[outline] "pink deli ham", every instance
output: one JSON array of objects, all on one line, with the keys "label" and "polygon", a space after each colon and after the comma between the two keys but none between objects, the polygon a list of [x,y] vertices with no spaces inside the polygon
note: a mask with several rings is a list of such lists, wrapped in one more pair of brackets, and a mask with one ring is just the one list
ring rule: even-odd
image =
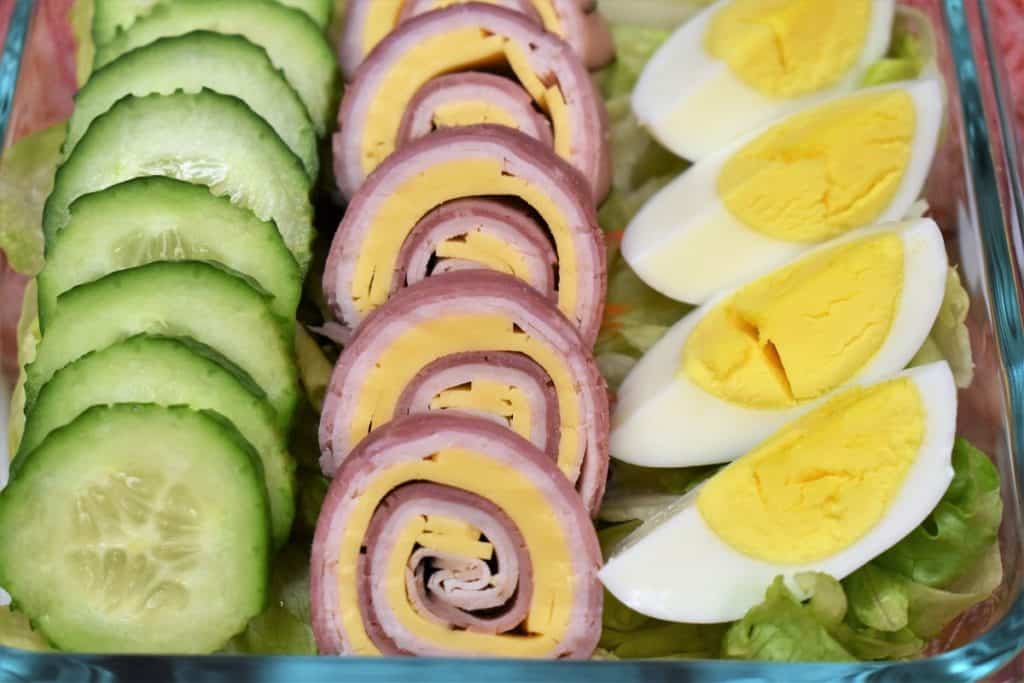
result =
[{"label": "pink deli ham", "polygon": [[311,604],[313,627],[319,651],[323,654],[583,658],[591,656],[600,635],[603,592],[596,575],[601,559],[595,531],[578,497],[552,461],[528,441],[487,419],[447,414],[421,414],[398,419],[367,437],[342,465],[325,498],[316,529],[311,560]]},{"label": "pink deli ham", "polygon": [[497,270],[523,279],[549,299],[573,322],[589,345],[597,338],[604,306],[607,274],[604,243],[587,185],[579,173],[536,140],[503,126],[479,125],[442,130],[412,142],[387,159],[356,192],[333,239],[323,277],[325,295],[340,324],[355,329],[367,314],[381,305],[402,288],[442,271],[472,269]]},{"label": "pink deli ham", "polygon": [[[608,25],[597,9],[597,0],[488,0],[493,4],[521,13],[528,20],[565,39],[589,68],[598,69],[607,65],[614,58],[614,45]],[[346,78],[351,78],[359,65],[382,38],[399,24],[414,17],[437,9],[443,4],[437,0],[391,0],[388,7],[376,9],[382,14],[377,17],[373,16],[375,5],[384,5],[380,0],[348,0],[345,17],[338,49],[340,62]],[[539,11],[542,7],[544,16]]]},{"label": "pink deli ham", "polygon": [[435,275],[401,291],[367,318],[337,361],[327,390],[320,422],[321,467],[327,476],[335,476],[352,452],[368,434],[404,414],[430,412],[484,414],[493,422],[532,441],[577,489],[586,508],[595,513],[603,494],[608,465],[607,443],[609,424],[607,389],[593,359],[574,328],[548,299],[521,281],[498,272],[466,270]]},{"label": "pink deli ham", "polygon": [[[334,169],[342,196],[351,198],[369,174],[399,148],[413,124],[408,122],[403,136],[403,120],[411,106],[415,113],[423,99],[429,96],[432,79],[460,72],[505,68],[512,78],[508,81],[550,118],[555,151],[579,170],[590,184],[596,202],[602,200],[609,190],[611,172],[606,110],[590,76],[566,42],[544,31],[522,13],[489,4],[467,2],[413,17],[383,39],[356,71],[346,91],[338,115],[340,131],[333,137]],[[473,100],[454,100],[458,106],[447,118],[462,125],[501,119],[502,126],[534,128],[534,124],[506,94],[495,97],[493,87],[477,88]],[[451,104],[454,94],[442,95]],[[422,121],[415,128],[422,132],[425,125]]]}]

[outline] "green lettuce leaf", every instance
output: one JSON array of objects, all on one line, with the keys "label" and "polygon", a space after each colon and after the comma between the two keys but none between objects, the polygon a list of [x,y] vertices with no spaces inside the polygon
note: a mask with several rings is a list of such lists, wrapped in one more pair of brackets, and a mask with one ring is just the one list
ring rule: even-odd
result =
[{"label": "green lettuce leaf", "polygon": [[39,326],[37,304],[37,287],[36,280],[32,279],[27,284],[24,291],[21,311],[16,333],[18,346],[17,353],[19,376],[11,397],[7,431],[9,457],[13,459],[19,448],[25,427],[25,407],[26,399],[25,384],[27,376],[25,369],[35,358],[37,347],[41,339],[41,331]]},{"label": "green lettuce leaf", "polygon": [[936,508],[920,526],[875,561],[879,566],[923,585],[940,588],[948,585],[968,572],[995,544],[1003,510],[998,471],[986,455],[962,439],[957,439],[952,456],[955,475],[949,488]]},{"label": "green lettuce leaf", "polygon": [[767,590],[765,601],[751,609],[744,617],[730,627],[724,638],[721,655],[725,658],[790,662],[825,661],[853,661],[855,657],[837,641],[818,617],[817,611],[809,604],[802,604],[786,586],[782,578],[778,577]]},{"label": "green lettuce leaf", "polygon": [[25,651],[38,652],[43,652],[51,649],[48,643],[40,634],[33,630],[27,618],[23,615],[6,606],[0,606],[0,647],[11,648]]},{"label": "green lettuce leaf", "polygon": [[302,324],[296,324],[296,358],[301,383],[305,391],[306,398],[317,412],[322,408],[323,401],[333,368],[332,364],[314,338],[306,330]]},{"label": "green lettuce leaf", "polygon": [[59,124],[24,137],[5,151],[0,160],[0,248],[6,255],[13,269],[23,274],[34,275],[43,267],[42,211],[44,203],[52,187],[53,179],[65,133],[65,124]]},{"label": "green lettuce leaf", "polygon": [[602,95],[608,100],[621,96],[629,97],[644,67],[654,53],[672,33],[662,27],[654,27],[632,24],[617,23],[612,25],[611,29],[616,48],[616,59],[609,67],[602,70],[596,77]]},{"label": "green lettuce leaf", "polygon": [[899,577],[869,563],[842,582],[854,617],[867,627],[886,632],[900,631],[908,626],[910,599]]},{"label": "green lettuce leaf", "polygon": [[293,655],[316,655],[316,646],[311,627],[309,585],[309,556],[306,548],[293,545],[284,548],[276,558],[272,570],[270,593],[267,608],[250,622],[245,630],[233,639],[223,651],[236,654]]},{"label": "green lettuce leaf", "polygon": [[861,85],[867,87],[916,78],[921,72],[925,62],[925,57],[919,37],[909,32],[895,31],[889,51],[885,57],[869,66],[861,78]]},{"label": "green lettuce leaf", "polygon": [[973,380],[974,366],[969,333],[966,323],[969,310],[969,296],[956,269],[951,267],[948,272],[944,298],[936,320],[925,343],[909,364],[913,367],[943,360],[949,363],[958,387],[967,388]]}]

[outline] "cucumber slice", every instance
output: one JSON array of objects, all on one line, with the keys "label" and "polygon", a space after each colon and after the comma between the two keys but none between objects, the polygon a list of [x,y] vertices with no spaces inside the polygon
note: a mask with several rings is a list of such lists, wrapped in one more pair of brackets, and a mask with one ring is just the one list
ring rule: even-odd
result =
[{"label": "cucumber slice", "polygon": [[182,261],[154,263],[120,271],[75,288],[61,295],[31,364],[26,369],[26,414],[30,414],[39,391],[57,370],[87,354],[141,333],[190,338],[216,351],[251,378],[264,393],[276,413],[278,428],[287,431],[297,398],[297,373],[294,360],[293,327],[284,328],[270,309],[266,297],[241,279],[211,265],[199,262]]},{"label": "cucumber slice", "polygon": [[178,90],[195,94],[204,88],[239,98],[268,123],[302,162],[311,183],[317,179],[319,162],[316,133],[302,102],[280,72],[272,64],[264,49],[243,38],[205,31],[198,31],[189,34],[161,39],[125,54],[92,74],[89,80],[77,94],[62,155],[65,160],[93,120],[107,111],[125,95],[170,94]]},{"label": "cucumber slice", "polygon": [[175,0],[155,5],[151,11],[109,41],[97,46],[93,68],[101,67],[127,52],[163,37],[180,35],[197,30],[207,30],[240,35],[265,48],[272,62],[281,69],[302,100],[320,136],[326,135],[336,114],[340,85],[335,55],[319,27],[305,14],[269,0]]},{"label": "cucumber slice", "polygon": [[275,416],[269,405],[219,362],[214,352],[180,340],[142,335],[86,355],[58,371],[41,390],[26,421],[24,434],[14,468],[19,469],[27,454],[36,448],[52,431],[72,421],[91,406],[126,403],[158,404],[163,406],[184,405],[197,410],[209,410],[224,416],[234,425],[260,456],[270,503],[273,538],[277,547],[287,541],[294,515],[294,462],[288,452],[284,437],[274,428]]},{"label": "cucumber slice", "polygon": [[0,495],[0,582],[36,627],[61,650],[98,652],[204,653],[216,650],[261,611],[267,596],[270,553],[268,505],[258,461],[249,446],[227,421],[211,413],[199,413],[186,408],[127,404],[92,408],[65,427],[54,431],[24,462],[16,479]]},{"label": "cucumber slice", "polygon": [[181,93],[123,98],[105,114],[95,119],[56,174],[52,192],[45,205],[43,218],[44,234],[48,244],[68,222],[70,204],[79,197],[129,179],[144,176],[164,176],[208,186],[211,191],[253,211],[262,220],[273,220],[303,272],[309,263],[313,238],[312,207],[309,200],[310,182],[301,163],[268,124],[237,98],[204,90],[196,94]]},{"label": "cucumber slice", "polygon": [[76,286],[119,270],[157,261],[186,260],[212,261],[250,277],[272,296],[271,307],[282,320],[293,321],[302,290],[302,275],[273,223],[261,221],[253,213],[211,193],[206,187],[162,177],[145,177],[131,180],[79,198],[70,206],[70,221],[48,244],[45,266],[38,276],[40,323],[44,330],[60,294]]},{"label": "cucumber slice", "polygon": [[[118,30],[126,29],[134,23],[138,17],[147,13],[161,0],[95,0],[92,30],[94,42],[100,44],[107,42],[114,37]],[[331,8],[331,0],[276,0],[282,4],[302,10],[322,29],[326,29],[330,20]]]}]

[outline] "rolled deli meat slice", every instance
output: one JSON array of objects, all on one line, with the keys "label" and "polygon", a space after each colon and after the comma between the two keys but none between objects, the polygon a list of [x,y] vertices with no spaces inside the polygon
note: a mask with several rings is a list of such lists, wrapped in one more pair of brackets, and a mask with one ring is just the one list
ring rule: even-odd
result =
[{"label": "rolled deli meat slice", "polygon": [[[607,65],[614,57],[614,44],[607,24],[597,8],[597,0],[487,0],[491,3],[517,12],[544,29],[566,40],[589,68],[598,69]],[[351,78],[359,65],[378,43],[400,23],[419,15],[453,4],[452,0],[349,0],[338,48],[340,61],[346,78]]]},{"label": "rolled deli meat slice", "polygon": [[548,456],[517,434],[488,420],[465,415],[421,414],[398,419],[366,438],[344,463],[329,488],[317,525],[311,559],[311,601],[313,629],[321,654],[584,658],[592,654],[600,635],[603,592],[596,575],[601,559],[595,531],[578,496]]},{"label": "rolled deli meat slice", "polygon": [[[610,187],[610,173],[607,112],[590,76],[569,45],[554,34],[548,33],[522,13],[486,3],[456,4],[408,19],[382,40],[356,71],[343,99],[338,115],[339,131],[333,138],[334,169],[341,193],[350,199],[370,174],[391,155],[409,135],[403,135],[403,122],[411,104],[414,112],[430,94],[432,79],[466,72],[499,71],[508,75],[508,84],[522,92],[517,98],[529,97],[550,123],[554,151],[584,174],[596,201],[602,200]],[[508,96],[487,85],[457,96],[449,94],[445,105],[431,113],[435,128],[493,122],[517,129],[523,120],[527,129],[534,125]]]},{"label": "rolled deli meat slice", "polygon": [[531,441],[578,491],[587,510],[597,511],[607,475],[608,400],[606,387],[594,361],[575,329],[548,299],[516,278],[488,270],[458,270],[431,277],[403,290],[366,319],[338,360],[327,390],[320,423],[321,466],[326,475],[335,477],[353,450],[371,432],[404,415],[428,412],[460,412],[482,417]]},{"label": "rolled deli meat slice", "polygon": [[332,242],[322,281],[326,297],[338,320],[346,327],[357,328],[363,318],[402,288],[442,271],[481,269],[503,272],[525,281],[557,304],[589,345],[597,336],[604,306],[607,274],[604,243],[588,188],[579,173],[535,139],[498,125],[476,125],[439,131],[410,143],[382,164],[354,196]]}]

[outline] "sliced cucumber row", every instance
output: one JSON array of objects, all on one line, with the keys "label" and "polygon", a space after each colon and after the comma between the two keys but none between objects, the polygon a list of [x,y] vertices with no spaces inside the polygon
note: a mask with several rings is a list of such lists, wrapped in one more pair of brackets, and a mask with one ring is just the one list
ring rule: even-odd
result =
[{"label": "sliced cucumber row", "polygon": [[55,430],[27,456],[0,499],[0,580],[34,624],[57,648],[75,651],[173,653],[200,653],[214,651],[262,610],[266,600],[270,546],[268,531],[269,508],[259,461],[248,444],[224,418],[182,407],[170,408],[141,405],[93,407],[67,425]]},{"label": "sliced cucumber row", "polygon": [[293,321],[314,238],[310,193],[319,176],[319,139],[332,123],[340,85],[333,53],[323,33],[333,0],[95,0],[96,70],[79,94],[43,220],[47,263],[37,278],[39,322],[33,355],[25,354],[17,412],[20,440],[9,486],[0,493],[0,582],[38,630],[60,649],[97,652],[204,653],[218,649],[265,607],[271,550],[287,540],[295,513],[294,462],[286,446],[298,393]]},{"label": "sliced cucumber row", "polygon": [[283,72],[302,100],[320,136],[325,134],[334,118],[340,91],[340,84],[335,55],[319,27],[305,14],[270,0],[175,0],[156,4],[150,12],[139,18],[125,31],[117,34],[110,40],[97,46],[93,68],[98,69],[125,53],[164,37],[180,35],[198,30],[206,30],[239,35],[264,48],[272,61]]},{"label": "sliced cucumber row", "polygon": [[[149,12],[160,0],[94,0],[93,39],[96,44],[103,44],[112,39],[118,32],[128,28],[141,16]],[[330,21],[332,6],[331,0],[277,0],[283,5],[289,6],[304,11],[322,30],[326,29]]]},{"label": "sliced cucumber row", "polygon": [[95,72],[76,96],[75,108],[68,125],[68,134],[63,150],[64,159],[70,154],[93,120],[107,111],[119,100],[128,95],[169,94],[177,90],[195,94],[204,88],[239,98],[268,123],[302,162],[311,182],[316,180],[319,166],[316,132],[301,100],[278,69],[272,64],[264,49],[240,36],[198,31],[184,35],[161,39],[125,54]]},{"label": "sliced cucumber row", "polygon": [[302,274],[273,223],[262,221],[251,212],[211,193],[206,187],[156,176],[133,179],[98,192],[82,196],[71,204],[68,222],[47,247],[45,266],[38,276],[40,328],[45,331],[60,294],[113,272],[158,261],[189,260],[212,261],[249,277],[272,297],[270,306],[283,321],[293,321],[301,293]]},{"label": "sliced cucumber row", "polygon": [[194,409],[213,411],[227,418],[259,454],[269,496],[274,542],[279,547],[287,539],[294,516],[294,463],[288,453],[284,437],[275,427],[274,413],[251,382],[228,371],[224,360],[215,352],[184,340],[145,336],[138,336],[88,354],[59,370],[41,390],[26,423],[18,457],[14,462],[15,473],[26,459],[25,454],[31,452],[54,430],[72,421],[91,406],[126,403],[155,404],[165,406],[184,405]]}]

